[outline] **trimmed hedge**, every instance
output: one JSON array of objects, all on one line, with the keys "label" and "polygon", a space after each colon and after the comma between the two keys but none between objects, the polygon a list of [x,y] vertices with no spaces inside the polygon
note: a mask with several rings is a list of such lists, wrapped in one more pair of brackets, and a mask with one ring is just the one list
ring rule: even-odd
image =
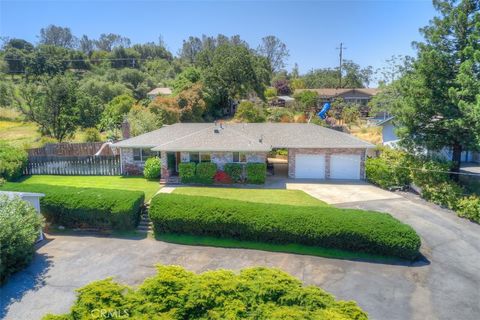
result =
[{"label": "trimmed hedge", "polygon": [[146,279],[137,289],[116,282],[111,278],[93,282],[77,290],[77,298],[69,313],[62,315],[46,315],[42,320],[104,319],[161,319],[180,320],[189,319],[193,320],[208,319],[291,319],[368,320],[367,314],[353,301],[337,301],[332,295],[318,287],[303,285],[301,281],[278,269],[259,267],[242,269],[239,273],[228,270],[217,270],[196,274],[178,266],[167,266],[157,265],[157,275]]},{"label": "trimmed hedge", "polygon": [[186,163],[180,163],[178,166],[179,174],[182,183],[191,183],[195,181],[195,172],[196,164],[193,162],[190,162]]},{"label": "trimmed hedge", "polygon": [[247,163],[246,168],[246,173],[247,183],[254,184],[263,184],[265,183],[266,175],[266,164],[264,163]]},{"label": "trimmed hedge", "polygon": [[39,235],[39,231],[42,224],[42,218],[31,205],[19,198],[10,199],[5,195],[0,195],[0,285],[5,282],[10,275],[24,268],[32,259],[35,249],[34,245]]},{"label": "trimmed hedge", "polygon": [[234,183],[242,182],[243,178],[243,167],[241,164],[237,163],[226,163],[224,166],[224,170],[231,178]]},{"label": "trimmed hedge", "polygon": [[141,209],[144,202],[145,194],[140,191],[130,191],[109,189],[89,188],[82,188],[36,184],[8,184],[8,190],[13,191],[23,191],[44,193],[45,197],[41,198],[41,210],[47,221],[54,224],[62,225],[68,227],[91,227],[98,228],[131,229],[135,228],[139,221]]},{"label": "trimmed hedge", "polygon": [[413,259],[419,255],[420,238],[410,226],[402,223],[386,213],[329,207],[305,207],[281,205],[254,203],[209,197],[178,195],[180,194],[159,194],[152,199],[149,213],[156,232],[168,232],[221,237],[275,243],[292,243],[357,251],[393,256],[409,259]]},{"label": "trimmed hedge", "polygon": [[215,163],[207,162],[197,163],[195,174],[196,174],[195,179],[197,183],[206,184],[212,184],[214,179],[214,177],[217,171],[217,167]]},{"label": "trimmed hedge", "polygon": [[158,157],[154,157],[146,160],[143,173],[145,178],[151,180],[159,178],[161,174],[161,159]]}]

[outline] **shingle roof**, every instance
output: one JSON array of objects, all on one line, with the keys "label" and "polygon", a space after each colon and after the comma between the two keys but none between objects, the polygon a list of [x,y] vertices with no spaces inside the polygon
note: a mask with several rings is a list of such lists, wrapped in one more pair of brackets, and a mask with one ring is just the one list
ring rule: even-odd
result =
[{"label": "shingle roof", "polygon": [[[298,123],[240,123],[224,124],[223,129],[218,125],[211,123],[177,123],[136,137],[115,143],[113,147],[134,147],[151,148],[155,151],[253,151],[259,152],[268,151],[274,148],[373,148],[373,145],[348,134],[312,124]],[[214,130],[218,130],[217,134]]]},{"label": "shingle roof", "polygon": [[320,88],[316,89],[299,89],[295,90],[295,94],[304,91],[313,91],[317,92],[320,97],[336,97],[336,96],[348,93],[362,93],[368,95],[374,96],[375,95],[379,92],[379,88]]}]

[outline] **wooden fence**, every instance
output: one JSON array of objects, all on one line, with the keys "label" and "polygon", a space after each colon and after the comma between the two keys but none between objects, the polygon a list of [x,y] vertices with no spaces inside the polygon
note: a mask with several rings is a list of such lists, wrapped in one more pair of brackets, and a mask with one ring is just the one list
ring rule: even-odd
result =
[{"label": "wooden fence", "polygon": [[120,156],[80,156],[76,157],[68,156],[64,157],[52,156],[48,157],[40,156],[30,156],[27,167],[25,170],[24,174],[29,175],[95,175],[112,176],[121,174],[120,165]]},{"label": "wooden fence", "polygon": [[[102,142],[91,142],[87,143],[60,143],[46,144],[45,147],[28,149],[28,155],[31,157],[46,157],[51,156],[70,157],[93,156],[99,151],[104,143]],[[112,156],[116,154],[114,152],[107,143],[101,152],[101,156]]]}]

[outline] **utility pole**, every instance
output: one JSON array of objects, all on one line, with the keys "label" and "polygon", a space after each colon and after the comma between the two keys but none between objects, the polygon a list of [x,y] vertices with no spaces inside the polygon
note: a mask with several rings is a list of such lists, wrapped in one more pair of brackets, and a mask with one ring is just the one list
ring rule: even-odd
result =
[{"label": "utility pole", "polygon": [[343,56],[343,50],[348,49],[342,45],[344,44],[342,43],[340,43],[340,47],[336,49],[339,50],[339,88],[342,88],[342,74]]}]

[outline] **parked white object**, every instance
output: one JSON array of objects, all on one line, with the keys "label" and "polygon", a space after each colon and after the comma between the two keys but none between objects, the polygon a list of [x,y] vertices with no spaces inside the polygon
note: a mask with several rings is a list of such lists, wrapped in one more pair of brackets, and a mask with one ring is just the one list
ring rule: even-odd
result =
[{"label": "parked white object", "polygon": [[325,179],[325,156],[316,154],[297,154],[295,157],[295,178],[318,179]]},{"label": "parked white object", "polygon": [[[38,193],[22,192],[0,191],[0,195],[6,195],[11,199],[17,196],[18,197],[25,201],[29,203],[34,207],[38,214],[42,214],[40,212],[40,198],[45,196],[44,194]],[[41,229],[40,232],[39,237],[37,241],[40,241],[44,239],[43,231]]]}]

